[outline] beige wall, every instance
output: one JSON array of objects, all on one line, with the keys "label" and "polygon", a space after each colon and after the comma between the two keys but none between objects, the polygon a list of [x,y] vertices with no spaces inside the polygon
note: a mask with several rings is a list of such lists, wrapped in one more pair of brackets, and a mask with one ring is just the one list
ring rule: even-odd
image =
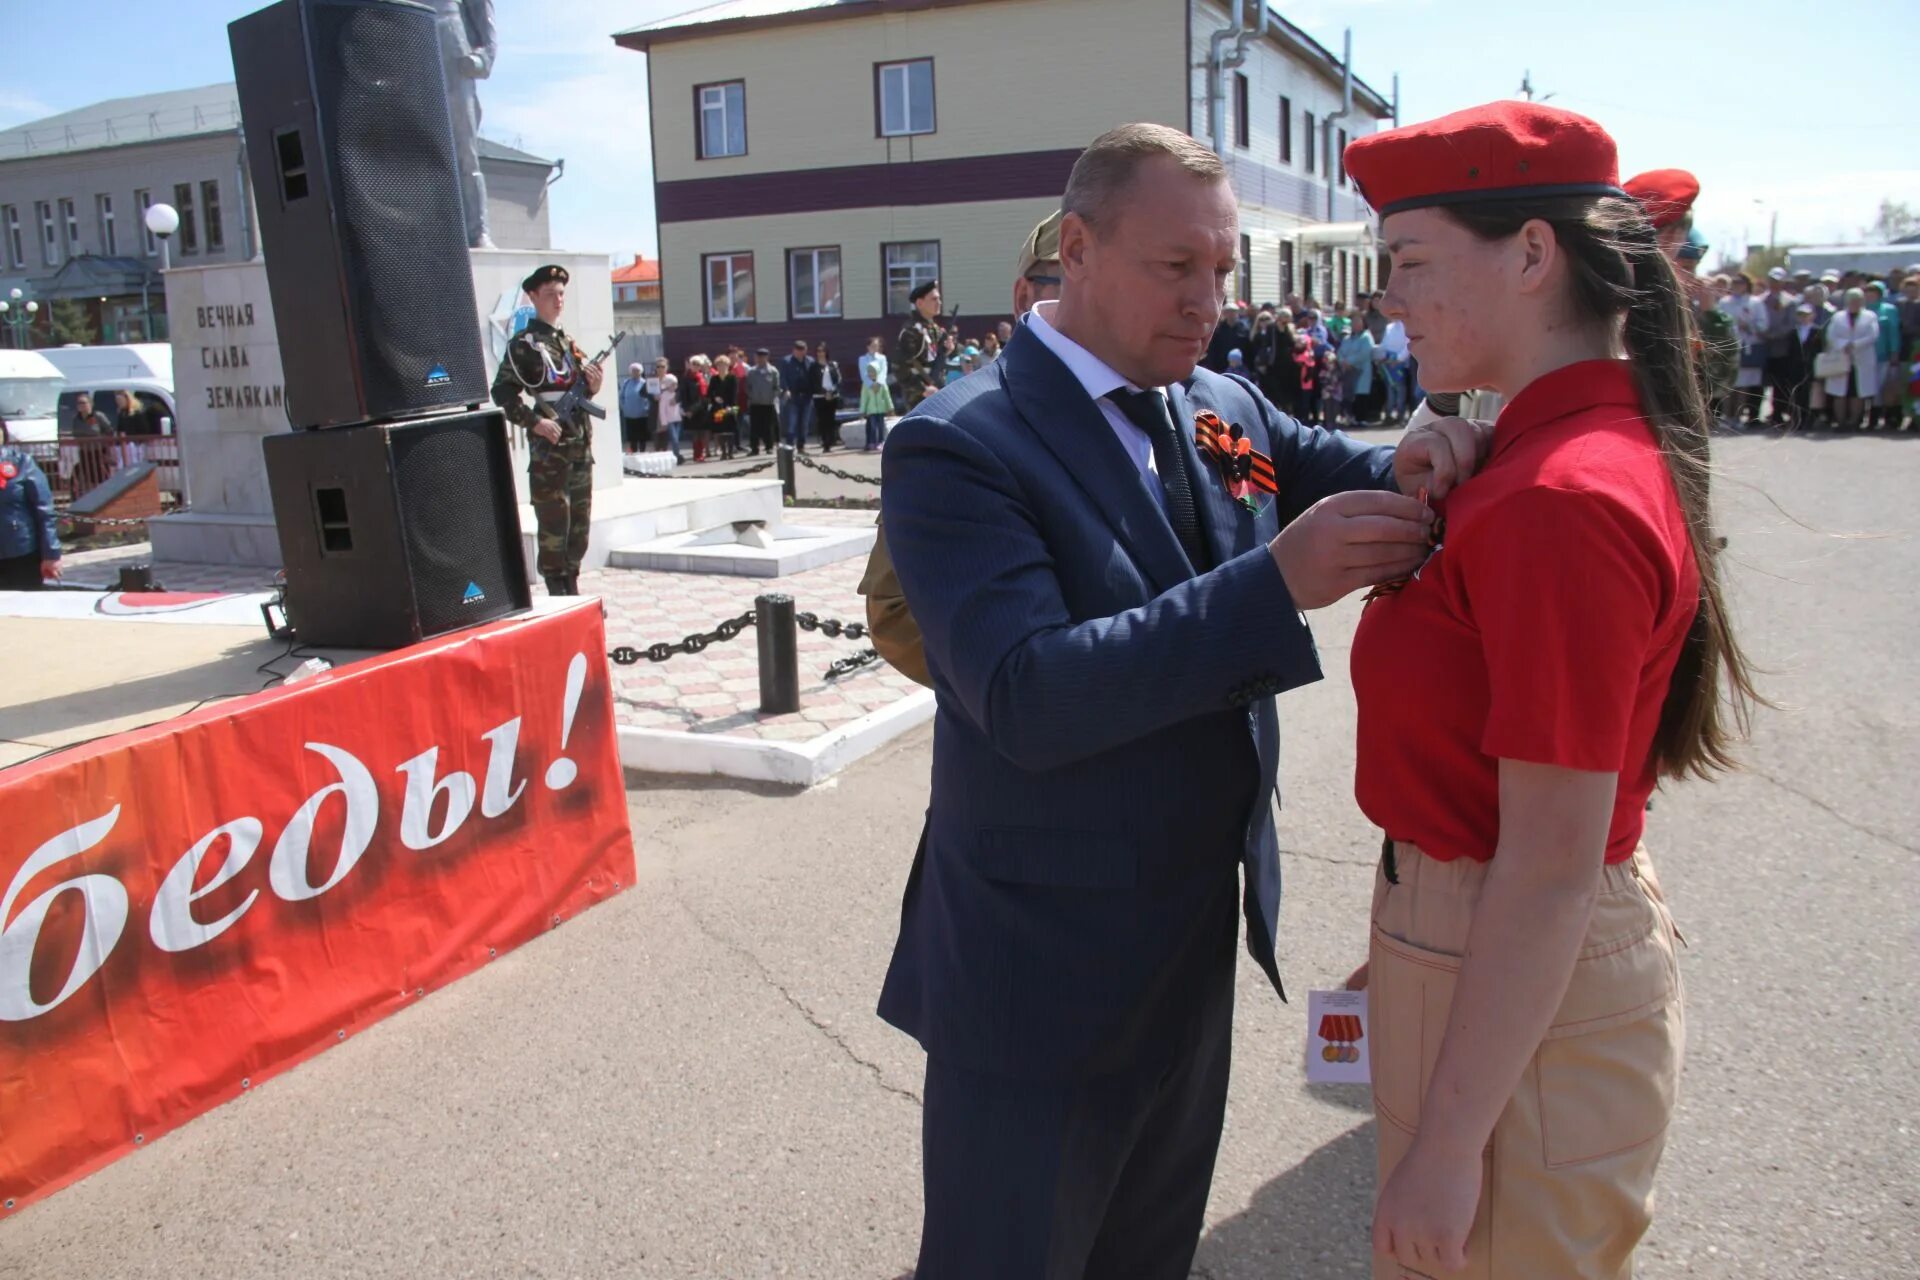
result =
[{"label": "beige wall", "polygon": [[[1183,11],[1163,0],[997,0],[985,3],[832,21],[659,45],[648,58],[658,181],[1083,147],[1107,128],[1130,120],[1148,120],[1186,127]],[[908,138],[877,138],[872,63],[921,57],[933,57],[937,132]],[[695,85],[736,79],[745,81],[748,155],[709,160],[695,158]]]},{"label": "beige wall", "polygon": [[940,240],[943,301],[949,312],[957,305],[965,315],[1007,314],[1012,309],[1012,279],[1021,243],[1035,224],[1057,207],[1057,199],[1022,199],[953,205],[849,210],[661,225],[665,321],[670,327],[705,324],[700,256],[717,252],[752,251],[755,256],[756,320],[764,326],[787,318],[786,249],[840,245],[845,318],[880,318],[883,305],[881,245],[890,241]]}]

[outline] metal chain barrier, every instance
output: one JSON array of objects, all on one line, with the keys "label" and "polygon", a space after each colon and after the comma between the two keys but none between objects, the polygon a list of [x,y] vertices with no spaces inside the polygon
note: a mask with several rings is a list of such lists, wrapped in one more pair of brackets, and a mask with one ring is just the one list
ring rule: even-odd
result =
[{"label": "metal chain barrier", "polygon": [[844,471],[816,461],[807,454],[796,452],[794,460],[801,465],[830,476],[852,482],[880,486],[882,482],[881,478]]},{"label": "metal chain barrier", "polygon": [[811,612],[802,612],[795,615],[795,621],[802,630],[817,631],[831,638],[845,637],[856,640],[865,638],[869,630],[863,622],[843,622],[837,619],[821,619]]},{"label": "metal chain barrier", "polygon": [[824,678],[829,681],[862,668],[879,660],[881,655],[875,648],[867,648],[832,663],[826,671]]},{"label": "metal chain barrier", "polygon": [[674,478],[711,479],[715,480],[746,477],[770,469],[776,465],[775,458],[768,461],[721,473],[702,473],[696,476],[676,476],[674,472],[658,474],[648,473],[626,472],[624,474],[633,478]]},{"label": "metal chain barrier", "polygon": [[712,632],[691,634],[677,643],[656,643],[642,650],[627,646],[620,646],[609,651],[608,658],[619,665],[634,665],[643,658],[651,662],[663,662],[680,654],[698,654],[711,644],[735,639],[755,623],[755,613],[749,612],[737,617],[721,621]]},{"label": "metal chain barrier", "polygon": [[[698,654],[712,644],[736,639],[756,622],[755,614],[750,612],[719,622],[712,632],[693,634],[676,643],[661,642],[639,649],[629,646],[619,646],[607,652],[610,660],[619,665],[633,665],[644,659],[651,662],[663,662],[681,654]],[[830,638],[865,639],[869,633],[866,624],[830,618],[822,619],[810,611],[795,614],[795,622],[800,629],[820,633]],[[857,669],[879,657],[876,650],[869,649],[835,663],[828,673],[829,678]]]}]

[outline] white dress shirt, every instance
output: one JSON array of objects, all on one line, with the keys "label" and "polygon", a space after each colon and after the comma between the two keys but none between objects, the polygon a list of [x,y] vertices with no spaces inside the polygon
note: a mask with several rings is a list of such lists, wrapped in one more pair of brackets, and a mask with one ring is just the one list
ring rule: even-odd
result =
[{"label": "white dress shirt", "polygon": [[[1141,390],[1090,352],[1054,328],[1048,319],[1058,302],[1050,300],[1037,303],[1025,318],[1034,335],[1066,365],[1096,404],[1121,445],[1164,508],[1165,496],[1159,481],[1150,438],[1106,396],[1117,389]],[[1158,388],[1162,395],[1166,396],[1166,388]]]}]

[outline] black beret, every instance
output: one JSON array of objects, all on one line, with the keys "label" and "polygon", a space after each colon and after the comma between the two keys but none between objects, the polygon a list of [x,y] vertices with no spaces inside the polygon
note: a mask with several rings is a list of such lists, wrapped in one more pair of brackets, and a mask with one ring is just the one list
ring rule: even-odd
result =
[{"label": "black beret", "polygon": [[910,301],[917,302],[932,292],[940,288],[940,282],[936,279],[927,282],[915,288],[910,294]]},{"label": "black beret", "polygon": [[568,284],[570,277],[568,271],[558,264],[548,264],[535,269],[522,283],[522,289],[530,294],[546,283],[553,282]]}]

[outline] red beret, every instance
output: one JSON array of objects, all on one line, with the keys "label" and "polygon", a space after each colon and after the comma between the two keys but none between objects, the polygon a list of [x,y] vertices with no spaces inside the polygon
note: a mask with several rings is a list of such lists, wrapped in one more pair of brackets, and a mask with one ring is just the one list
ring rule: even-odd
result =
[{"label": "red beret", "polygon": [[1626,192],[1643,205],[1656,230],[1663,229],[1680,221],[1691,208],[1700,191],[1699,181],[1690,172],[1678,169],[1662,169],[1645,172],[1629,180],[1625,185]]},{"label": "red beret", "polygon": [[1409,209],[1476,202],[1581,195],[1621,197],[1615,141],[1597,123],[1575,113],[1535,103],[1503,100],[1449,114],[1431,121],[1357,138],[1345,150],[1346,168],[1367,201],[1381,217]]}]

